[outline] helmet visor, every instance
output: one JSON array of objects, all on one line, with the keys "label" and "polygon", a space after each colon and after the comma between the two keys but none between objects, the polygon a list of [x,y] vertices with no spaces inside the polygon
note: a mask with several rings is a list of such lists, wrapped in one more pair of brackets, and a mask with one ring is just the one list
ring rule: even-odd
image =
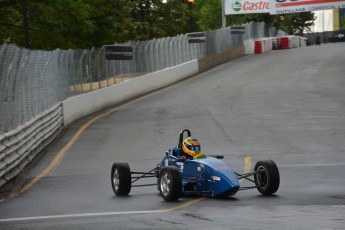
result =
[{"label": "helmet visor", "polygon": [[191,145],[190,150],[195,151],[200,151],[200,146],[192,146]]}]

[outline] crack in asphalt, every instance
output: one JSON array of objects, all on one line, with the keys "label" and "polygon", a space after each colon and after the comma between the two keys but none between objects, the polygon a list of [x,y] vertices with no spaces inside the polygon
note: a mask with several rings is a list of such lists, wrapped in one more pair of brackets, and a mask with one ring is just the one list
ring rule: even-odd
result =
[{"label": "crack in asphalt", "polygon": [[213,221],[215,221],[207,218],[201,217],[195,214],[188,213],[184,213],[185,216],[201,220]]}]

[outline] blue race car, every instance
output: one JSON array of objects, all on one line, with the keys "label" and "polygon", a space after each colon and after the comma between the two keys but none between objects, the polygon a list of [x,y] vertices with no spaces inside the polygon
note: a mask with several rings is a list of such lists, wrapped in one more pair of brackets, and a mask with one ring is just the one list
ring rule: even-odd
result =
[{"label": "blue race car", "polygon": [[[255,166],[253,172],[241,174],[235,172],[222,160],[224,156],[218,155],[205,155],[200,158],[187,157],[183,150],[183,137],[186,132],[187,137],[191,137],[191,132],[186,129],[181,131],[178,144],[175,148],[170,148],[161,162],[159,162],[155,168],[147,172],[131,172],[128,163],[120,162],[116,162],[112,165],[111,174],[111,182],[114,193],[118,196],[125,196],[129,194],[131,187],[156,186],[163,199],[167,201],[174,201],[178,199],[183,195],[197,195],[211,197],[223,197],[235,195],[239,190],[244,190],[256,188],[262,195],[270,195],[276,193],[279,187],[280,181],[280,177],[278,168],[274,161],[270,160],[262,161],[258,161]],[[153,177],[157,178],[157,183],[137,184],[136,181],[146,178],[151,178]],[[253,186],[247,187],[240,187],[239,179],[245,179],[253,183]]]}]

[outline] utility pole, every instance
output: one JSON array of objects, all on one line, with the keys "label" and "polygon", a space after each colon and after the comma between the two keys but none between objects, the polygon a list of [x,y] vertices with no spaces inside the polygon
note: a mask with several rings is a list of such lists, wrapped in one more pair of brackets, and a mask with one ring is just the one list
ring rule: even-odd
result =
[{"label": "utility pole", "polygon": [[30,41],[28,25],[27,10],[27,0],[22,0],[22,9],[23,19],[23,23],[25,39],[25,47],[29,49],[30,47]]},{"label": "utility pole", "polygon": [[194,0],[187,0],[189,7],[189,13],[190,11],[189,18],[190,19],[189,26],[189,32],[194,32],[194,28],[193,13],[193,8]]},{"label": "utility pole", "polygon": [[225,8],[225,0],[221,0],[222,2],[222,28],[226,28],[226,23]]}]

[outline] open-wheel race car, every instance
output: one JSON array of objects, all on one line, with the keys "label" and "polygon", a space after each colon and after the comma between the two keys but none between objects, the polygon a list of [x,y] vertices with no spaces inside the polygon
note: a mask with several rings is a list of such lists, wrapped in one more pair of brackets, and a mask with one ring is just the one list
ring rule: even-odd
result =
[{"label": "open-wheel race car", "polygon": [[[128,163],[120,162],[113,163],[111,171],[111,180],[113,191],[118,196],[125,196],[129,194],[132,187],[152,186],[156,186],[163,199],[167,201],[174,201],[178,199],[183,195],[195,195],[211,197],[222,197],[231,196],[235,194],[240,190],[254,189],[255,187],[262,195],[270,195],[276,193],[279,187],[280,181],[280,177],[278,168],[274,161],[271,160],[259,161],[255,164],[254,171],[249,173],[241,174],[234,172],[223,160],[223,155],[204,155],[200,158],[186,156],[183,146],[184,134],[187,133],[187,138],[191,137],[191,132],[187,129],[181,131],[178,144],[176,147],[168,149],[162,161],[158,163],[155,168],[147,172],[131,172]],[[157,183],[138,184],[136,182],[142,179],[156,177]],[[248,187],[240,187],[239,179],[246,179],[254,184]]]}]

